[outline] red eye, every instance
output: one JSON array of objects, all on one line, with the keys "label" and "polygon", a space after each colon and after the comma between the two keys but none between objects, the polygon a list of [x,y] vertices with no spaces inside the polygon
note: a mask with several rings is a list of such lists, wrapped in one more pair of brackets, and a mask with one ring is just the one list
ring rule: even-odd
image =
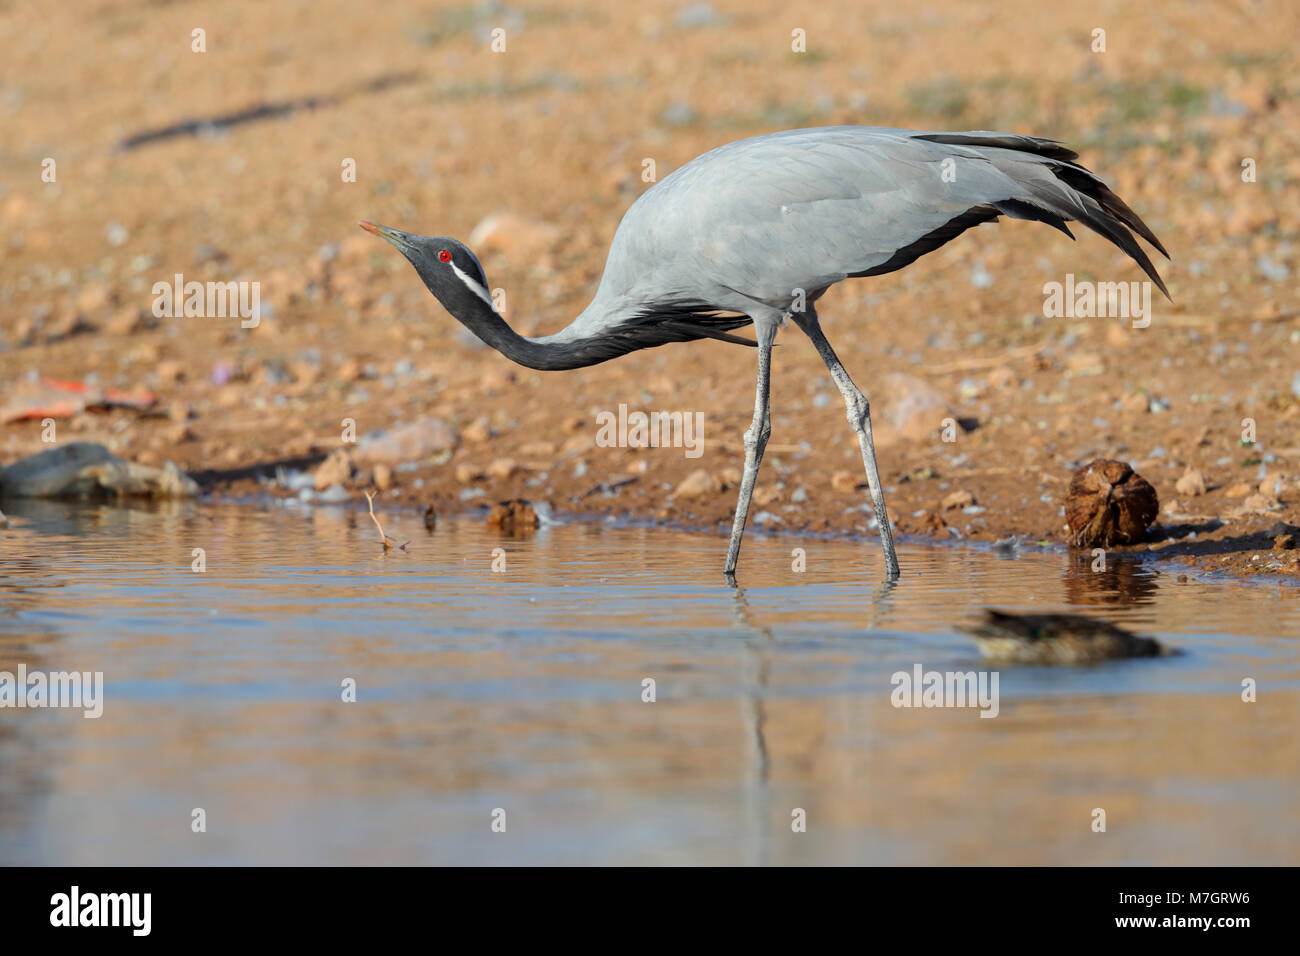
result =
[{"label": "red eye", "polygon": [[451,254],[446,250],[440,251],[438,256],[440,261],[444,262],[448,262],[451,258]]}]

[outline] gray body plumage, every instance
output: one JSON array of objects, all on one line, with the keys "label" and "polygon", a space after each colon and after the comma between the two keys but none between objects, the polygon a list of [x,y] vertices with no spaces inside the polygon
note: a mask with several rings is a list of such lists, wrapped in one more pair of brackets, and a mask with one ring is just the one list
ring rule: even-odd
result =
[{"label": "gray body plumage", "polygon": [[[723,145],[689,162],[646,191],[627,211],[614,237],[598,290],[590,306],[563,332],[541,340],[566,345],[617,327],[638,314],[727,311],[741,314],[740,327],[757,313],[781,315],[789,310],[800,289],[808,302],[847,277],[875,275],[901,268],[970,227],[1003,216],[1044,221],[1070,234],[1064,222],[1076,219],[1120,245],[1164,288],[1152,265],[1127,229],[1133,228],[1163,251],[1155,237],[1092,173],[1073,162],[1077,155],[1050,139],[994,132],[941,133],[868,127],[830,127],[780,132]],[[636,320],[647,346],[654,343],[653,323]]]},{"label": "gray body plumage", "polygon": [[[1072,236],[1066,222],[1077,221],[1108,239],[1133,258],[1167,296],[1164,284],[1132,232],[1164,251],[1155,235],[1099,178],[1075,162],[1076,154],[1055,141],[1023,135],[991,132],[929,132],[867,127],[833,127],[780,132],[723,145],[689,162],[646,191],[628,210],[615,233],[598,290],[588,307],[562,331],[535,339],[519,335],[495,312],[483,269],[471,250],[449,237],[417,235],[363,221],[362,226],[397,245],[447,310],[485,342],[515,362],[538,370],[568,370],[593,365],[637,350],[706,338],[755,346],[758,354],[754,420],[745,434],[745,464],[724,571],[734,573],[757,473],[770,432],[770,355],[777,331],[788,317],[809,337],[844,399],[848,420],[858,439],[890,579],[899,571],[872,440],[868,401],[838,359],[820,327],[814,304],[826,289],[845,278],[878,275],[900,269],[976,225],[1004,216],[1043,222]],[[754,341],[733,335],[734,330],[753,323]]]}]

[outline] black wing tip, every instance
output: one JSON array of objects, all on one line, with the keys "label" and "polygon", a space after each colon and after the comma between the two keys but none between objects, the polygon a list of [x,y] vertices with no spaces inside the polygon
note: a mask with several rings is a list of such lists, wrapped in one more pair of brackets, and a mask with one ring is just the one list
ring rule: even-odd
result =
[{"label": "black wing tip", "polygon": [[1078,158],[1078,153],[1056,140],[1027,134],[1007,133],[992,131],[964,131],[960,132],[940,132],[915,134],[913,138],[942,144],[992,147],[1015,150],[1058,160],[1072,161]]},{"label": "black wing tip", "polygon": [[1133,237],[1130,228],[1168,260],[1172,259],[1163,244],[1146,223],[1114,191],[1081,166],[1050,164],[1055,176],[1086,199],[1085,205],[1096,214],[1081,220],[1083,224],[1111,241],[1132,258],[1155,284],[1168,301],[1173,301],[1168,289],[1149,257]]},{"label": "black wing tip", "polygon": [[[1165,283],[1146,254],[1128,232],[1129,227],[1150,244],[1168,261],[1171,257],[1159,238],[1131,208],[1090,171],[1075,163],[1079,153],[1055,140],[1026,134],[1002,133],[990,131],[917,133],[913,138],[942,144],[1010,149],[1042,157],[1055,162],[1047,164],[1059,179],[1097,204],[1100,215],[1097,222],[1085,220],[1084,224],[1112,241],[1135,260],[1168,301],[1173,301]],[[1043,222],[1075,239],[1063,217],[1029,203],[1010,200],[995,204],[998,212],[1012,217]]]}]

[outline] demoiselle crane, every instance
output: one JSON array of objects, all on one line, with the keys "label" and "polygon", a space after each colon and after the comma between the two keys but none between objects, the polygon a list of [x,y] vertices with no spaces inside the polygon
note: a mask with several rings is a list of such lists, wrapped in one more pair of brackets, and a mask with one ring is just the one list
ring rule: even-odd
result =
[{"label": "demoiselle crane", "polygon": [[[723,145],[690,161],[647,190],[633,203],[616,230],[594,299],[568,326],[554,334],[530,339],[515,333],[495,310],[487,280],[475,253],[453,238],[414,234],[364,221],[359,224],[400,249],[445,309],[488,345],[522,366],[544,371],[577,369],[663,344],[708,339],[757,347],[757,380],[753,422],[744,435],[745,463],[724,570],[729,577],[736,568],[758,470],[770,433],[769,392],[771,350],[779,328],[790,318],[810,338],[843,397],[861,452],[889,578],[897,578],[899,569],[872,439],[868,400],[846,372],[820,327],[814,303],[829,287],[847,278],[882,275],[902,268],[973,226],[1004,216],[1047,223],[1074,238],[1065,223],[1074,219],[1108,239],[1135,260],[1167,297],[1166,287],[1130,229],[1168,257],[1157,237],[1098,177],[1075,162],[1078,154],[1050,139],[989,131],[929,132],[867,127],[826,127],[778,132]],[[730,333],[752,323],[755,341]]]}]

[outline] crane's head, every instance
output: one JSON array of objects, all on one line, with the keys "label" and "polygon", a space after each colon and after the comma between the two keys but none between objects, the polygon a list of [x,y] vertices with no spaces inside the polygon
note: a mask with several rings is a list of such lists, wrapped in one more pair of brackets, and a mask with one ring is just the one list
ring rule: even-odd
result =
[{"label": "crane's head", "polygon": [[484,271],[473,252],[457,240],[447,237],[417,235],[361,220],[360,227],[390,242],[409,260],[426,286],[451,314],[459,318],[486,307],[495,311]]}]

